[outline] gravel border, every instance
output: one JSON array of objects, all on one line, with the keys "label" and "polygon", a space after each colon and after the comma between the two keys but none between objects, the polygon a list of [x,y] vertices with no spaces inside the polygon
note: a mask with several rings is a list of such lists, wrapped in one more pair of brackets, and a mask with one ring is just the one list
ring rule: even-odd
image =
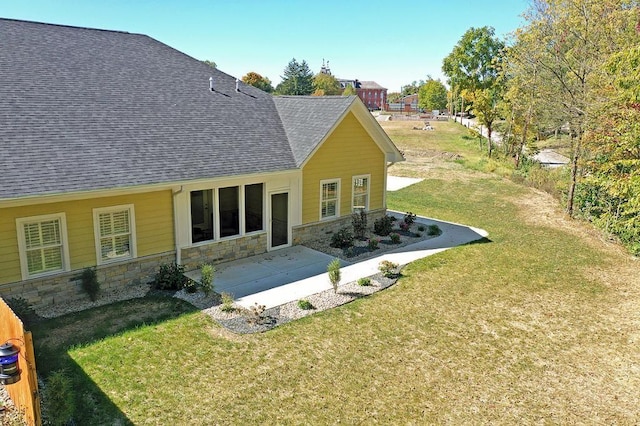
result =
[{"label": "gravel border", "polygon": [[370,277],[372,285],[364,286],[358,285],[356,281],[339,286],[337,293],[330,289],[303,298],[312,304],[313,309],[306,310],[299,308],[297,300],[264,310],[258,318],[251,310],[234,304],[232,313],[222,311],[218,294],[205,297],[201,292],[193,293],[188,293],[183,290],[176,292],[173,296],[184,300],[199,308],[223,327],[236,334],[246,334],[264,332],[286,323],[329,309],[342,305],[385,289],[393,285],[401,275],[397,273],[394,277],[388,278],[379,273]]}]

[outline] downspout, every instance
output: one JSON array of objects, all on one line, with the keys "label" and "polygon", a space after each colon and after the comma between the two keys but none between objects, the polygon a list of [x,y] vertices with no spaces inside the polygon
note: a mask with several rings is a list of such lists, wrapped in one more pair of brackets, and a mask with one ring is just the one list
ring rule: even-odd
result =
[{"label": "downspout", "polygon": [[183,192],[183,186],[181,185],[179,190],[172,190],[172,194],[174,221],[174,239],[176,254],[176,264],[179,265],[181,264],[181,249],[179,241],[180,240],[179,236],[178,209],[177,196]]}]

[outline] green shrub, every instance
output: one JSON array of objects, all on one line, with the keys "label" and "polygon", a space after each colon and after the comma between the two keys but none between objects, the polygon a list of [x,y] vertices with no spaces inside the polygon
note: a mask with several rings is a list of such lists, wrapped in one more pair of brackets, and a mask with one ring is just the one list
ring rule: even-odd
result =
[{"label": "green shrub", "polygon": [[75,411],[75,401],[74,388],[71,379],[65,370],[56,370],[49,375],[43,390],[41,403],[43,407],[43,414],[46,414],[46,423],[54,425],[66,425],[72,418]]},{"label": "green shrub", "polygon": [[416,216],[417,215],[411,212],[406,212],[405,216],[404,214],[403,222],[409,225],[411,225],[415,222]]},{"label": "green shrub", "polygon": [[15,314],[22,320],[23,324],[29,328],[33,323],[37,322],[40,318],[33,307],[27,300],[22,297],[8,298],[6,302]]},{"label": "green shrub", "polygon": [[200,287],[206,296],[210,295],[214,291],[214,287],[213,281],[215,269],[211,264],[204,264],[201,268],[201,276]]},{"label": "green shrub", "polygon": [[89,297],[91,301],[95,301],[97,298],[100,291],[100,284],[97,278],[97,274],[95,268],[85,268],[80,275],[81,285],[82,288]]},{"label": "green shrub", "polygon": [[224,292],[221,295],[221,307],[220,309],[224,312],[231,312],[235,311],[235,309],[233,305],[234,301],[234,299],[232,295],[228,293]]},{"label": "green shrub", "polygon": [[391,233],[389,235],[392,244],[398,244],[401,242],[401,238],[399,234],[395,233]]},{"label": "green shrub", "polygon": [[438,225],[432,224],[427,227],[427,235],[432,236],[436,236],[441,234],[442,232]]},{"label": "green shrub", "polygon": [[303,310],[309,310],[314,309],[314,306],[312,304],[312,303],[305,299],[302,299],[297,302],[299,308]]},{"label": "green shrub", "polygon": [[359,278],[356,283],[360,286],[370,286],[371,284],[371,279],[367,277],[363,278]]},{"label": "green shrub", "polygon": [[389,235],[392,231],[393,227],[393,222],[396,220],[393,216],[386,215],[374,221],[374,234],[381,236],[385,236]]},{"label": "green shrub", "polygon": [[154,288],[162,290],[179,290],[185,287],[189,279],[184,274],[184,266],[178,265],[174,262],[173,263],[160,265],[159,269],[154,278],[153,284]]},{"label": "green shrub", "polygon": [[338,248],[346,248],[352,246],[353,242],[353,236],[347,228],[343,228],[333,234],[331,238],[331,247]]},{"label": "green shrub", "polygon": [[368,220],[366,211],[361,209],[360,211],[352,214],[352,222],[353,230],[355,238],[363,239],[366,233],[367,227],[367,220]]},{"label": "green shrub", "polygon": [[373,251],[374,250],[378,249],[379,247],[380,240],[379,240],[375,238],[370,238],[372,239],[368,239],[367,242],[368,249]]},{"label": "green shrub", "polygon": [[343,248],[343,253],[345,257],[350,258],[355,256],[356,255],[355,248],[352,246],[351,246],[344,249]]},{"label": "green shrub", "polygon": [[387,260],[383,260],[379,265],[378,269],[382,272],[383,276],[388,277],[386,278],[391,278],[396,277],[397,273],[396,271],[399,265],[390,261]]},{"label": "green shrub", "polygon": [[424,227],[426,226],[420,225],[418,227],[418,231],[423,232],[424,232],[426,228]]},{"label": "green shrub", "polygon": [[337,290],[341,277],[340,264],[340,260],[336,258],[328,264],[327,269],[329,278],[334,290],[337,294]]}]

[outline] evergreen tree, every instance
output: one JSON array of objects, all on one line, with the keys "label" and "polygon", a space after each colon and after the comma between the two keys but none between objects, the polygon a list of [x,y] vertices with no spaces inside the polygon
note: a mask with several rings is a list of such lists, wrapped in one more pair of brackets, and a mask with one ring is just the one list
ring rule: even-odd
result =
[{"label": "evergreen tree", "polygon": [[293,58],[284,70],[284,74],[282,77],[282,81],[276,88],[276,93],[280,95],[309,95],[314,92],[313,83],[313,75],[306,61],[298,62]]}]

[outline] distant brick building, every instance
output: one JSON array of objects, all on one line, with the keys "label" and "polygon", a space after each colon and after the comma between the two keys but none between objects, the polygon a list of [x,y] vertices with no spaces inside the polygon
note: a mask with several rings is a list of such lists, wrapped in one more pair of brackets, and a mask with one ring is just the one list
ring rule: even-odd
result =
[{"label": "distant brick building", "polygon": [[[358,96],[367,107],[370,110],[386,110],[387,100],[387,89],[372,81],[361,81],[357,79],[337,79],[344,90],[348,86],[354,87]],[[320,73],[332,75],[329,66],[329,62],[323,62]]]}]

